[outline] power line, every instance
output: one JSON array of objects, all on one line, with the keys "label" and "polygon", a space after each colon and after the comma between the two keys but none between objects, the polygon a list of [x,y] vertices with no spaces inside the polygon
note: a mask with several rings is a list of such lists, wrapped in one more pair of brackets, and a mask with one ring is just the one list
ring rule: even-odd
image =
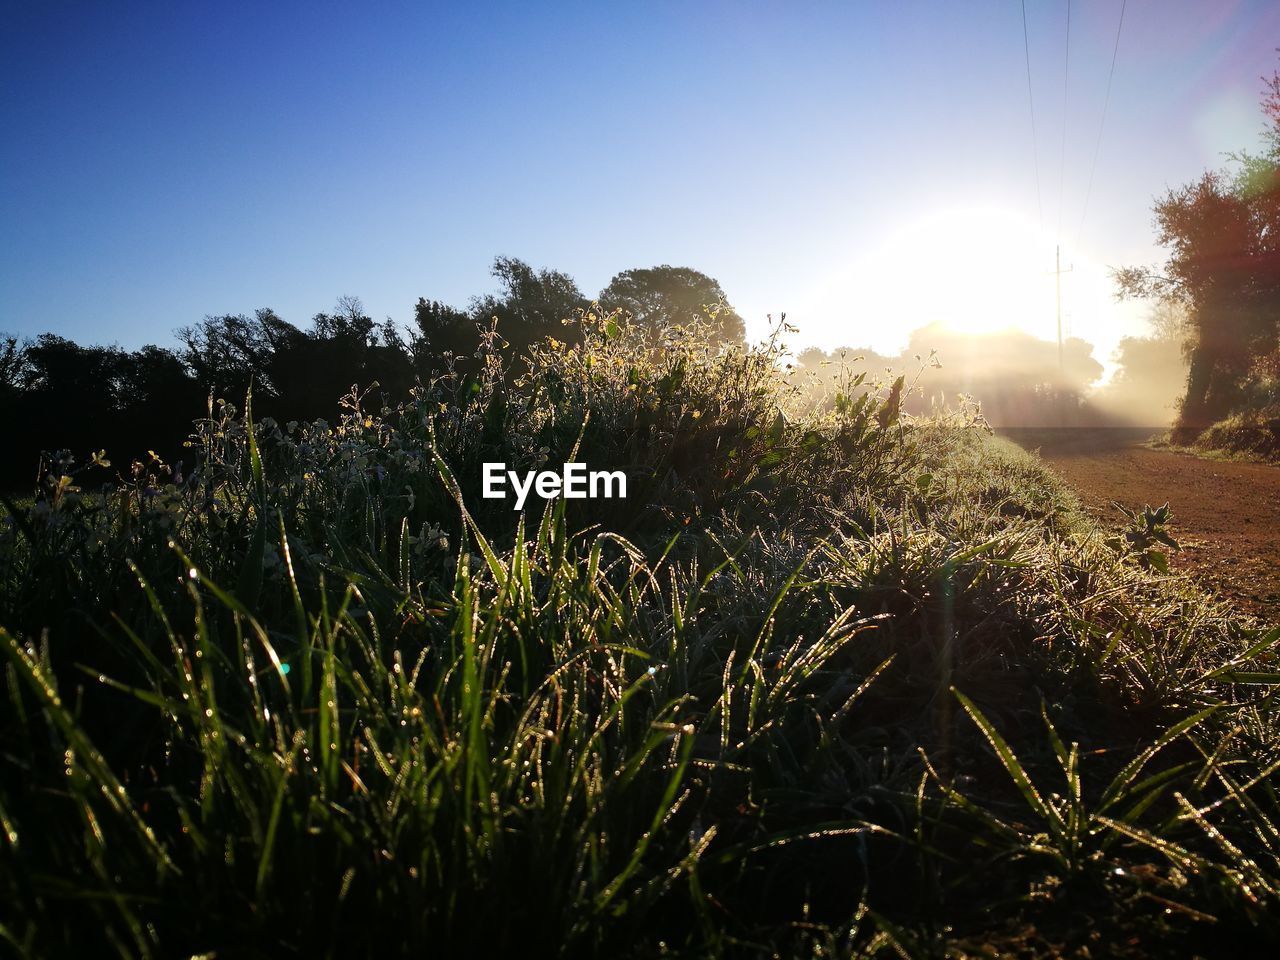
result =
[{"label": "power line", "polygon": [[1043,231],[1043,210],[1041,185],[1038,164],[1038,145],[1036,131],[1034,100],[1032,84],[1026,9],[1026,0],[1022,0],[1022,16],[1024,35],[1024,48],[1031,123],[1033,154],[1033,165],[1035,172],[1038,210],[1041,230]]},{"label": "power line", "polygon": [[1057,236],[1060,243],[1063,208],[1064,204],[1065,165],[1068,118],[1069,64],[1071,14],[1071,0],[1067,0],[1064,54],[1063,113],[1061,148]]},{"label": "power line", "polygon": [[[1069,106],[1071,0],[1067,0],[1064,45],[1062,127],[1060,154],[1057,239],[1055,246],[1055,289],[1057,340],[1059,372],[1063,371],[1065,366],[1061,288],[1062,274],[1072,272],[1072,266],[1061,267],[1061,245],[1062,223],[1065,204],[1065,169]],[[1118,49],[1127,0],[1123,0],[1117,28],[1103,109],[1080,222],[1082,231],[1092,190],[1118,54]],[[1042,194],[1038,163],[1038,143],[1036,137],[1034,99],[1032,89],[1029,42],[1025,0],[1021,4],[1023,21],[1028,93],[1031,115],[1037,195],[1041,226],[1043,232],[1043,211]]]},{"label": "power line", "polygon": [[1102,140],[1117,59],[1120,40],[1127,0],[1122,0],[1122,4],[1113,49],[1113,54],[1109,72],[1103,109],[1092,163],[1079,226],[1077,232],[1075,245],[1078,249],[1081,234],[1086,218]]}]

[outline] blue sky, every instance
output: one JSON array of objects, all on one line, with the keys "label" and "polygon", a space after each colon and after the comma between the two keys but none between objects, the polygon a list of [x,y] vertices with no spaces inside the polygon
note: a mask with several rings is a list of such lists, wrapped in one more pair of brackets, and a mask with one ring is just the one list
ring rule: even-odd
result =
[{"label": "blue sky", "polygon": [[788,312],[806,342],[894,347],[930,318],[978,330],[1011,323],[1043,335],[1052,330],[1052,245],[1064,245],[1064,304],[1072,330],[1098,344],[1100,359],[1123,332],[1140,329],[1142,308],[1110,303],[1105,266],[1152,261],[1151,198],[1258,140],[1260,77],[1279,67],[1280,4],[1129,0],[1089,209],[1081,222],[1121,3],[1074,0],[1065,84],[1066,2],[1027,1],[1038,152],[1033,153],[1020,4],[1015,0],[822,4],[748,3],[326,4],[30,2],[9,2],[0,41],[0,330],[29,335],[48,330],[86,342],[172,343],[171,330],[205,315],[270,307],[300,325],[344,294],[359,295],[373,317],[407,321],[419,295],[461,304],[493,287],[487,268],[496,253],[567,271],[592,295],[618,270],[668,262],[715,275],[758,335],[768,313]]}]

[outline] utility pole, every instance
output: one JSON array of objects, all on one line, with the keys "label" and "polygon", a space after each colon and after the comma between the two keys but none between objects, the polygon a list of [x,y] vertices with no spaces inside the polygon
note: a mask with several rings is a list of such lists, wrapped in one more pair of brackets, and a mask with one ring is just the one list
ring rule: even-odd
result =
[{"label": "utility pole", "polygon": [[1060,377],[1064,375],[1064,355],[1062,325],[1061,296],[1061,277],[1062,273],[1073,271],[1073,265],[1063,270],[1060,264],[1060,245],[1056,245],[1055,250],[1055,283],[1057,326],[1057,334],[1059,369]]}]

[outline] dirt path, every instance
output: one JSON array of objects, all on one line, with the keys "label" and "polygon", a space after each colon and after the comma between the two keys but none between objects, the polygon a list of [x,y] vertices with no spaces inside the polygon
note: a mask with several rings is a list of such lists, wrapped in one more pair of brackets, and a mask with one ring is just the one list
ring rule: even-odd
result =
[{"label": "dirt path", "polygon": [[1280,624],[1280,467],[1259,464],[1211,461],[1173,452],[1149,449],[1141,445],[1149,431],[1060,429],[1056,430],[1007,430],[999,432],[1028,449],[1038,449],[1042,457],[1077,490],[1088,510],[1112,526],[1120,516],[1110,504],[1116,500],[1132,508],[1169,502],[1174,515],[1172,530],[1184,549],[1170,557],[1172,566],[1253,614]]}]

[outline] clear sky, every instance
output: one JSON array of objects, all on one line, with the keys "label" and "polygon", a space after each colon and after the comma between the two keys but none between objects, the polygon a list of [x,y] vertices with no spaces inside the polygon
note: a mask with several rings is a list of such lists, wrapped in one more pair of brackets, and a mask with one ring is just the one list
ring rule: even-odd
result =
[{"label": "clear sky", "polygon": [[1087,215],[1084,208],[1121,0],[1074,0],[1067,53],[1067,0],[1026,0],[1038,150],[1034,153],[1019,0],[847,3],[304,3],[82,2],[6,0],[0,30],[0,330],[29,335],[48,330],[85,342],[172,343],[171,330],[205,315],[270,307],[299,325],[343,294],[360,295],[372,316],[407,321],[419,295],[458,304],[493,287],[487,268],[496,253],[567,271],[592,296],[620,269],[664,263],[691,266],[717,277],[756,335],[770,313],[786,311],[806,342],[894,348],[930,319],[974,330],[1014,324],[1045,337],[1053,334],[1053,245],[1063,244],[1064,302],[1071,331],[1096,343],[1102,360],[1122,333],[1140,328],[1142,308],[1111,303],[1105,266],[1152,262],[1151,198],[1258,141],[1260,78],[1280,67],[1280,4],[1263,0],[1129,0]]}]

